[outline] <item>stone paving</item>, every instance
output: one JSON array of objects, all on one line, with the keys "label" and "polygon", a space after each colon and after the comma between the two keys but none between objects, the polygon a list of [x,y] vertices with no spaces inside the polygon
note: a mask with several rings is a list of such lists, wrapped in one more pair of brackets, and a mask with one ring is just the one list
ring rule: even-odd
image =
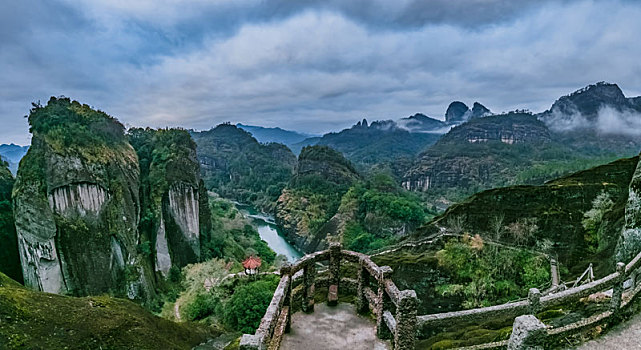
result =
[{"label": "stone paving", "polygon": [[314,312],[309,314],[301,312],[295,313],[292,317],[292,325],[290,333],[286,333],[279,349],[284,350],[391,350],[390,342],[381,340],[376,337],[376,323],[371,319],[357,314],[353,304],[341,303],[337,306],[328,306],[323,303],[315,305]]},{"label": "stone paving", "polygon": [[630,319],[616,326],[606,334],[594,340],[589,341],[575,348],[579,350],[626,350],[641,349],[641,314],[638,314]]}]

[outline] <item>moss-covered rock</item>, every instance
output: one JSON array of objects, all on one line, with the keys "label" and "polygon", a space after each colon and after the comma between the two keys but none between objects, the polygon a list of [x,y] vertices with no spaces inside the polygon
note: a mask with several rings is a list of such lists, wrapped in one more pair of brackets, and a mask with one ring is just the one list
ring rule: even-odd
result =
[{"label": "moss-covered rock", "polygon": [[[528,224],[534,228],[532,236],[520,243],[530,247],[546,239],[552,243],[551,252],[557,254],[561,263],[570,268],[571,272],[580,273],[586,268],[589,262],[593,262],[599,275],[615,266],[612,257],[623,223],[623,211],[628,198],[628,187],[637,166],[638,157],[623,159],[557,179],[540,186],[516,186],[494,189],[481,192],[451,207],[443,214],[422,228],[419,235],[429,235],[437,232],[442,227],[449,228],[453,226],[490,238],[498,221],[504,226],[515,224],[515,229]],[[614,203],[610,210],[604,214],[604,219],[601,225],[603,240],[602,245],[597,252],[590,248],[582,222],[585,213],[591,209],[595,198],[605,191]],[[514,233],[503,233],[501,240],[510,244],[516,243],[520,238]]]},{"label": "moss-covered rock", "polygon": [[190,349],[214,335],[207,329],[187,323],[177,324],[153,315],[138,305],[126,300],[102,296],[77,298],[27,290],[0,272],[0,348],[9,350],[14,349]]},{"label": "moss-covered rock", "polygon": [[8,163],[0,157],[0,242],[3,242],[0,251],[0,271],[6,274],[16,280],[22,282],[22,270],[18,250],[18,246],[12,207],[11,200],[11,194],[14,183],[14,179],[8,167]]},{"label": "moss-covered rock", "polygon": [[304,148],[300,153],[294,176],[289,184],[278,199],[275,215],[276,221],[283,229],[284,235],[300,249],[307,252],[311,252],[323,249],[327,244],[329,236],[335,236],[339,227],[338,220],[330,220],[337,212],[340,205],[342,196],[346,193],[350,186],[359,180],[360,176],[349,161],[340,153],[326,146],[310,146]]},{"label": "moss-covered rock", "polygon": [[137,226],[140,212],[138,191],[139,181],[139,168],[136,154],[125,138],[123,126],[114,118],[67,98],[51,98],[46,106],[34,106],[29,116],[32,134],[32,146],[21,162],[13,194],[17,233],[26,285],[35,289],[57,293],[67,292],[78,295],[111,292],[144,300],[153,294],[153,276],[143,262],[144,258],[137,253],[137,246],[140,242]]},{"label": "moss-covered rock", "polygon": [[147,252],[152,253],[155,270],[166,276],[172,266],[183,267],[188,264],[198,262],[201,257],[201,248],[208,238],[211,225],[207,222],[209,209],[207,195],[203,188],[196,151],[196,145],[187,131],[179,129],[162,129],[156,130],[148,129],[132,129],[128,131],[128,138],[138,155],[141,172],[141,183],[140,190],[142,205],[142,219],[140,223],[142,242],[148,242],[149,247],[143,247]]}]

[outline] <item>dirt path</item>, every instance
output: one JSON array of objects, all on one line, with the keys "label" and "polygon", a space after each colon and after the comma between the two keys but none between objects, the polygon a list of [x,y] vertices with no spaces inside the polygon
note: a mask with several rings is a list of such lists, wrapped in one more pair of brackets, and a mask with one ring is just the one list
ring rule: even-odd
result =
[{"label": "dirt path", "polygon": [[177,299],[174,306],[174,312],[177,322],[182,322],[179,310],[179,304]]},{"label": "dirt path", "polygon": [[576,348],[579,350],[628,350],[641,349],[641,314],[638,314],[630,319],[614,327],[613,329],[603,336],[591,341],[585,343]]}]

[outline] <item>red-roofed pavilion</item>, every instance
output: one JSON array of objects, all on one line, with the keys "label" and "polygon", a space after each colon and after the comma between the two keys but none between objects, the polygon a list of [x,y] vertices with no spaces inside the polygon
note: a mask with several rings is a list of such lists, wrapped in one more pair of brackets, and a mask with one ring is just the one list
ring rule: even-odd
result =
[{"label": "red-roofed pavilion", "polygon": [[247,275],[257,275],[262,262],[260,258],[252,255],[243,261],[242,264],[244,268]]}]

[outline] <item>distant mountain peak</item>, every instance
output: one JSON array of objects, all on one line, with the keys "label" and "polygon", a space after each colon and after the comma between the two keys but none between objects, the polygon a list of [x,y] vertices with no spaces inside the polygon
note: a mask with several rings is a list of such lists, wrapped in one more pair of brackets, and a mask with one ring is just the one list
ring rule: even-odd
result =
[{"label": "distant mountain peak", "polygon": [[286,130],[279,127],[267,127],[248,125],[239,123],[235,126],[250,133],[256,140],[262,143],[269,143],[274,142],[284,144],[288,146],[301,142],[306,139],[315,136],[290,130]]},{"label": "distant mountain peak", "polygon": [[474,102],[473,106],[471,110],[471,114],[470,119],[473,119],[483,117],[488,115],[491,114],[491,111],[479,102]]},{"label": "distant mountain peak", "polygon": [[446,111],[445,118],[446,122],[450,124],[460,124],[466,120],[465,115],[469,112],[469,107],[464,103],[460,101],[453,101],[448,107]]},{"label": "distant mountain peak", "polygon": [[480,118],[492,114],[490,110],[480,103],[475,101],[471,110],[464,102],[458,101],[454,101],[448,106],[445,117],[448,124],[460,124],[472,119]]},{"label": "distant mountain peak", "polygon": [[559,99],[554,103],[548,112],[559,114],[570,115],[580,114],[589,120],[595,118],[599,110],[603,106],[610,106],[618,110],[633,107],[631,102],[625,96],[617,84],[602,82],[589,85]]}]

